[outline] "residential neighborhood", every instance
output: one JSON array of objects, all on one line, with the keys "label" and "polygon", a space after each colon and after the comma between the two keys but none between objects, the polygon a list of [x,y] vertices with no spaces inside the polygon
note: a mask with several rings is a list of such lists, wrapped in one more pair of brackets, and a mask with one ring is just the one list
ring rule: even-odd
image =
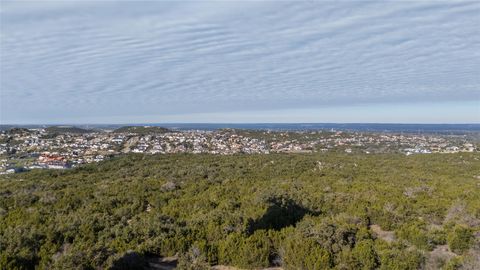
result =
[{"label": "residential neighborhood", "polygon": [[183,131],[163,129],[159,130],[148,126],[141,129],[136,128],[113,130],[86,130],[82,132],[74,129],[68,129],[63,131],[39,128],[32,129],[16,128],[0,132],[0,174],[21,172],[33,169],[66,169],[89,163],[99,162],[112,157],[128,153],[147,154],[162,154],[181,153],[230,155],[236,154],[302,153],[338,151],[348,153],[363,153],[370,154],[392,152],[408,155],[417,154],[469,152],[479,151],[478,144],[462,136],[444,136],[440,135],[351,132],[329,130],[307,131],[273,131],[224,129],[211,131],[205,130],[191,130]]}]

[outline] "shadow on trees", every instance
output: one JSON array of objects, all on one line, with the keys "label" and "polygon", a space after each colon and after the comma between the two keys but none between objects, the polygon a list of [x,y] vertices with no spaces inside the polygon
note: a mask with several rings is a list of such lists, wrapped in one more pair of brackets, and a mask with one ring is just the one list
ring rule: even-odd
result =
[{"label": "shadow on trees", "polygon": [[115,261],[114,262],[111,268],[113,270],[118,270],[137,269],[139,270],[146,269],[147,264],[144,256],[138,253],[131,251],[129,251],[121,257]]},{"label": "shadow on trees", "polygon": [[299,221],[302,220],[305,215],[318,215],[319,213],[306,208],[297,203],[293,200],[289,198],[283,197],[272,197],[267,199],[268,208],[263,216],[256,220],[250,220],[247,227],[248,233],[251,234],[255,231],[264,229],[265,230],[271,229],[276,230],[281,230],[281,229],[289,226],[294,225]]},{"label": "shadow on trees", "polygon": [[116,270],[171,270],[176,269],[178,261],[176,257],[164,258],[156,255],[150,254],[142,254],[132,251],[127,251],[123,256],[117,259],[109,269]]}]

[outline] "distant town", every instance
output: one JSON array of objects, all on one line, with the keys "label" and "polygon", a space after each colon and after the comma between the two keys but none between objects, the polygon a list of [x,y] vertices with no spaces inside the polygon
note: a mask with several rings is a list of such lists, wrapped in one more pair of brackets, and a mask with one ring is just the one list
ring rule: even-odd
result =
[{"label": "distant town", "polygon": [[347,154],[356,153],[372,154],[385,153],[397,153],[406,155],[419,154],[469,152],[479,151],[480,147],[477,140],[472,140],[465,136],[457,135],[443,135],[358,132],[349,132],[332,130],[304,131],[280,131],[224,129],[210,131],[202,130],[194,130],[180,131],[151,126],[128,126],[110,130],[90,130],[67,126],[57,126],[45,128],[12,128],[0,132],[0,174],[17,173],[35,169],[65,169],[100,161],[127,153],[150,154],[166,154],[181,153],[230,155],[235,154],[303,153],[340,151]]}]

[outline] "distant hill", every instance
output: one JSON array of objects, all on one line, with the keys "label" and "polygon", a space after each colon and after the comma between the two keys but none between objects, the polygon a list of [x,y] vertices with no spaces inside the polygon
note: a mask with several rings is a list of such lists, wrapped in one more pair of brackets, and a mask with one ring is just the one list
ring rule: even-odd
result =
[{"label": "distant hill", "polygon": [[30,130],[29,130],[25,128],[15,128],[17,127],[9,129],[7,131],[8,134],[26,134],[30,133]]},{"label": "distant hill", "polygon": [[94,132],[91,130],[83,129],[78,127],[72,126],[50,126],[52,127],[47,127],[45,130],[49,133],[58,133],[62,134],[63,133],[68,133],[81,134]]},{"label": "distant hill", "polygon": [[146,134],[155,134],[171,132],[171,130],[163,127],[149,126],[123,126],[113,131],[116,133],[127,133]]}]

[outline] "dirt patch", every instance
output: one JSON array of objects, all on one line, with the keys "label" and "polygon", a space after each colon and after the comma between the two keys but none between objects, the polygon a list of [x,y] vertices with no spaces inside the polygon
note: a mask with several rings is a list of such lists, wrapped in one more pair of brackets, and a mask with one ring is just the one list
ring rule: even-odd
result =
[{"label": "dirt patch", "polygon": [[456,254],[451,251],[450,250],[448,246],[449,245],[440,245],[430,252],[429,253],[425,266],[425,270],[430,270],[441,269],[445,264],[447,262],[451,259],[457,256]]},{"label": "dirt patch", "polygon": [[467,211],[466,203],[462,201],[458,201],[451,206],[447,212],[446,216],[445,217],[444,224],[449,223],[447,222],[453,221],[456,223],[462,223],[467,225],[471,227],[475,227],[480,226],[480,219],[477,218]]},{"label": "dirt patch", "polygon": [[396,240],[395,234],[394,231],[384,231],[379,225],[373,224],[375,225],[371,225],[370,228],[376,237],[390,243]]},{"label": "dirt patch", "polygon": [[174,256],[172,257],[153,257],[147,258],[147,262],[148,266],[147,269],[158,270],[169,270],[176,269],[178,258],[179,257]]},{"label": "dirt patch", "polygon": [[[230,266],[221,265],[217,265],[210,268],[213,270],[245,270],[243,269]],[[283,270],[283,268],[277,267],[271,267],[269,268],[264,268],[259,270]]]},{"label": "dirt patch", "polygon": [[133,137],[129,139],[125,144],[123,149],[122,150],[123,153],[129,153],[131,151],[130,148],[131,147],[137,144],[139,140],[139,137]]},{"label": "dirt patch", "polygon": [[[170,257],[148,257],[147,260],[147,265],[146,269],[151,270],[170,270],[177,269],[178,258],[177,256],[174,256]],[[245,269],[239,268],[231,266],[221,265],[216,265],[211,267],[212,270],[247,270]],[[267,268],[260,268],[257,270],[284,270],[283,268],[279,267],[271,267]]]},{"label": "dirt patch", "polygon": [[213,266],[212,269],[213,270],[242,270],[240,269],[235,267],[220,265],[215,265],[217,266]]}]

